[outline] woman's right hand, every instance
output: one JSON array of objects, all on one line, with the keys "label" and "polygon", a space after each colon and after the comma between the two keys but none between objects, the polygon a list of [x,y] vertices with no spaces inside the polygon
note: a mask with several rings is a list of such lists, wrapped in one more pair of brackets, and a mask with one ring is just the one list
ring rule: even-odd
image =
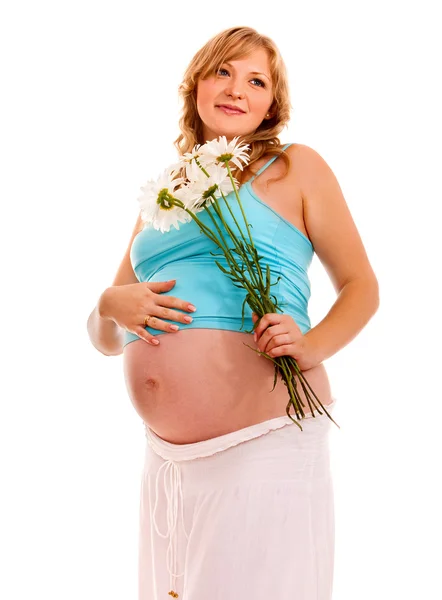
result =
[{"label": "woman's right hand", "polygon": [[164,294],[174,287],[176,280],[166,282],[145,282],[109,287],[101,295],[98,304],[98,312],[101,317],[113,320],[116,324],[143,339],[150,344],[156,345],[157,340],[145,329],[144,322],[146,316],[151,315],[148,324],[150,328],[168,332],[175,332],[174,325],[163,320],[165,319],[178,322],[187,323],[192,321],[192,317],[174,309],[179,309],[188,312],[192,312],[196,309],[186,301]]}]

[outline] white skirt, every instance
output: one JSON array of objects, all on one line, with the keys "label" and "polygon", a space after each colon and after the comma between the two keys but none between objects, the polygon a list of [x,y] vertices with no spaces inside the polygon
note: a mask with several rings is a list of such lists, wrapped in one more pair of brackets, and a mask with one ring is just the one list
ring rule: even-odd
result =
[{"label": "white skirt", "polygon": [[[330,600],[332,596],[334,561],[334,498],[329,455],[329,430],[334,424],[326,414],[315,411],[315,417],[309,416],[299,421],[303,431],[285,415],[218,437],[192,444],[174,444],[164,441],[146,426],[146,447],[141,486],[139,553],[139,600],[166,600],[172,597],[189,600]],[[331,415],[336,402],[335,398],[326,409]]]}]

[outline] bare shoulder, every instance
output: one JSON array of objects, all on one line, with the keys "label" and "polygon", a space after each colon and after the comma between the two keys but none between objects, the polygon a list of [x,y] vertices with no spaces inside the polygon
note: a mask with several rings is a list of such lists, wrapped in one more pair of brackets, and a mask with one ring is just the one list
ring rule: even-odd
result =
[{"label": "bare shoulder", "polygon": [[[285,150],[285,151],[289,156],[291,160],[293,158],[296,159],[306,146],[302,144],[298,143],[290,143],[290,145]],[[281,149],[283,148],[285,144],[281,145]]]},{"label": "bare shoulder", "polygon": [[311,176],[323,175],[326,171],[331,174],[331,168],[323,157],[313,148],[307,145],[299,143],[294,143],[286,150],[290,157],[297,162],[298,167],[302,166],[303,168],[301,173],[305,178]]},{"label": "bare shoulder", "polygon": [[[289,147],[284,150],[284,153],[289,157],[290,161],[290,165],[289,170],[286,175],[287,180],[299,180],[299,177],[301,169],[301,162],[303,158],[304,152],[304,148],[308,148],[302,144],[296,143],[291,143]],[[282,149],[284,145],[282,145],[281,148]]]},{"label": "bare shoulder", "polygon": [[315,252],[326,270],[337,293],[341,290],[345,284],[354,279],[367,278],[377,281],[369,260],[362,240],[338,180],[332,169],[325,159],[314,149],[306,145],[300,144],[292,151],[302,197],[304,223]]}]

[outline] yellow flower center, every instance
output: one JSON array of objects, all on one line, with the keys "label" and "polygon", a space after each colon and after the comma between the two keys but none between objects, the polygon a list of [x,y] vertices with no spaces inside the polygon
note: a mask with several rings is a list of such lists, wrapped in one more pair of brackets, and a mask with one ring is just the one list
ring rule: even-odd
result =
[{"label": "yellow flower center", "polygon": [[170,195],[169,190],[165,188],[161,190],[160,191],[157,198],[157,204],[159,204],[161,209],[166,210],[170,210],[173,208],[174,204],[174,197]]},{"label": "yellow flower center", "polygon": [[204,192],[202,196],[205,200],[212,196],[216,191],[218,189],[218,185],[217,184],[213,184],[209,189]]},{"label": "yellow flower center", "polygon": [[218,157],[217,156],[217,161],[227,163],[225,162],[230,162],[234,156],[234,155],[230,153],[225,153],[227,154],[223,154]]}]

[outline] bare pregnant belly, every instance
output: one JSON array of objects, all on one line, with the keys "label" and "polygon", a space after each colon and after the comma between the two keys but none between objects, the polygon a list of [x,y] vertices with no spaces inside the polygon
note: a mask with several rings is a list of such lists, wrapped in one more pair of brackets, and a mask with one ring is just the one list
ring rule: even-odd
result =
[{"label": "bare pregnant belly", "polygon": [[[287,389],[280,378],[273,392],[274,366],[270,360],[260,356],[246,345],[256,348],[252,334],[212,329],[191,329],[174,333],[166,333],[158,336],[160,343],[158,347],[151,346],[141,339],[127,344],[123,352],[124,375],[128,392],[134,407],[140,417],[155,433],[168,442],[179,444],[193,443],[229,433],[269,419],[286,415],[286,408],[289,398]],[[326,406],[333,402],[330,385],[324,364],[302,372],[321,403]],[[304,414],[311,414],[304,394],[298,385],[304,405]],[[290,413],[295,414],[292,406]]]}]

